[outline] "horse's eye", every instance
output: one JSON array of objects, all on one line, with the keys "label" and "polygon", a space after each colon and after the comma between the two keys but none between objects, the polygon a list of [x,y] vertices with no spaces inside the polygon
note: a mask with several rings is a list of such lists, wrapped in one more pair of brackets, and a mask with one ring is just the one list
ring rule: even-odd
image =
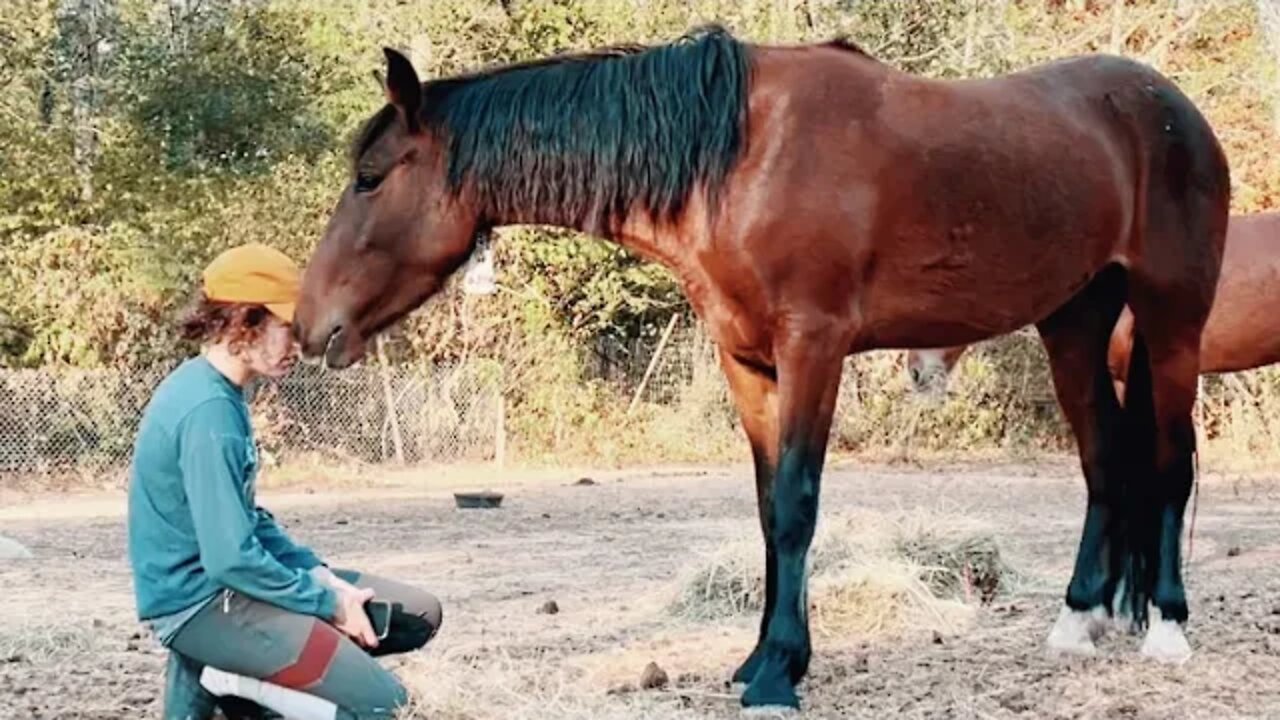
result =
[{"label": "horse's eye", "polygon": [[377,188],[382,181],[382,177],[366,173],[358,173],[356,181],[356,192],[359,193],[369,192]]}]

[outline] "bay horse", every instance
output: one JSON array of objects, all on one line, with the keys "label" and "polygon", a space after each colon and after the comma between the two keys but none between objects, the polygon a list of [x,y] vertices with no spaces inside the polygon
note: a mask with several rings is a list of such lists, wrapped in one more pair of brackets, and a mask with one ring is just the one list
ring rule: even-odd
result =
[{"label": "bay horse", "polygon": [[[1280,361],[1280,313],[1275,312],[1280,303],[1280,209],[1233,215],[1229,219],[1217,293],[1203,330],[1200,348],[1200,374],[1230,373],[1264,367]],[[935,397],[945,392],[948,379],[968,345],[941,348],[908,350],[906,362],[913,391]],[[1123,405],[1134,337],[1134,314],[1127,305],[1122,311],[1111,336],[1108,351],[1108,367],[1118,401]]]},{"label": "bay horse", "polygon": [[[949,82],[913,76],[878,60],[846,40],[787,46],[749,43],[714,25],[659,45],[614,47],[552,57],[422,82],[405,56],[386,48],[386,104],[366,121],[352,143],[351,175],[305,270],[294,329],[305,356],[342,369],[363,358],[369,339],[433,297],[494,227],[521,223],[571,228],[616,243],[671,270],[713,340],[752,452],[765,564],[765,601],[756,645],[734,673],[744,707],[800,707],[795,688],[811,662],[806,563],[817,517],[822,473],[844,357],[861,351],[969,344],[1035,323],[1051,356],[1059,399],[1077,437],[1090,496],[1075,568],[1049,642],[1054,648],[1092,653],[1094,628],[1115,606],[1147,629],[1144,653],[1179,660],[1191,652],[1181,628],[1188,616],[1177,542],[1191,482],[1199,337],[1214,296],[1229,205],[1229,167],[1211,126],[1174,83],[1147,66],[1119,57],[1093,56],[1062,60],[1000,77]],[[1113,403],[1104,363],[1107,338],[1124,303],[1134,307],[1137,329],[1127,409]]]}]

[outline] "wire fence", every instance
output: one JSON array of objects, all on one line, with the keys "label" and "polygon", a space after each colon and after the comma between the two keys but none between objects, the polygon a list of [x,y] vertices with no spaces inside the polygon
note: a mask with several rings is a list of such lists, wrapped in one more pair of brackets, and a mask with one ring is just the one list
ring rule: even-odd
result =
[{"label": "wire fence", "polygon": [[[246,390],[257,442],[268,458],[302,452],[313,453],[339,461],[421,463],[500,461],[503,450],[502,410],[498,370],[484,363],[470,363],[464,367],[360,367],[334,373],[303,364],[282,381],[256,384]],[[0,371],[0,475],[109,473],[128,467],[137,427],[155,386],[171,368],[163,367],[128,373],[112,371]]]},{"label": "wire fence", "polygon": [[[522,370],[512,360],[483,358],[447,366],[386,366],[376,361],[339,372],[302,364],[281,381],[256,384],[246,390],[259,449],[269,463],[308,454],[333,463],[420,465],[507,462],[509,397],[519,399]],[[1056,407],[1042,349],[1033,334],[1023,332],[975,346],[954,374],[946,403],[922,412],[909,391],[898,353],[847,359],[833,429],[832,447],[854,448],[911,446],[962,451],[978,447],[1053,444],[1071,450],[1071,438]],[[11,477],[53,475],[100,476],[106,485],[119,480],[131,458],[138,423],[157,384],[172,369],[172,365],[129,372],[105,370],[0,370],[0,486]],[[699,326],[683,323],[646,342],[598,346],[587,354],[586,379],[610,384],[627,413],[637,405],[662,406],[737,434],[737,418],[713,345]],[[1266,369],[1205,379],[1199,423],[1209,438],[1244,453],[1269,453],[1280,436],[1280,370]]]},{"label": "wire fence", "polygon": [[[503,392],[520,372],[492,359],[473,359],[461,365],[443,366],[366,364],[338,372],[302,364],[281,381],[255,383],[246,389],[256,440],[267,462],[306,453],[339,463],[415,465],[490,462],[501,464],[506,460],[506,403]],[[41,475],[115,475],[127,469],[140,420],[158,383],[174,368],[175,364],[131,371],[59,369],[0,370],[0,482],[6,477]],[[586,374],[614,385],[635,402],[672,404],[700,370],[714,363],[713,348],[704,335],[692,329],[667,335],[667,343],[599,349]]]},{"label": "wire fence", "polygon": [[[338,372],[303,364],[281,381],[260,383],[246,390],[259,450],[268,463],[307,454],[333,463],[422,465],[488,462],[504,464],[508,442],[506,394],[519,398],[522,368],[510,366],[510,360],[474,359],[456,366],[386,366],[377,361]],[[12,475],[100,475],[108,482],[127,469],[139,420],[155,387],[173,365],[131,372],[68,370],[0,370],[0,481]],[[639,405],[667,407],[736,434],[738,419],[712,342],[697,324],[672,322],[659,337],[626,345],[601,343],[586,354],[585,378],[611,385],[628,414]],[[900,410],[905,375],[891,362],[850,360],[846,362],[835,428],[838,443],[853,445],[891,442],[894,436],[915,431],[918,418]],[[1001,383],[1011,397],[1023,391],[1033,368],[1004,368]],[[991,405],[990,387],[962,388],[961,392]],[[968,424],[964,416],[951,421]]]}]

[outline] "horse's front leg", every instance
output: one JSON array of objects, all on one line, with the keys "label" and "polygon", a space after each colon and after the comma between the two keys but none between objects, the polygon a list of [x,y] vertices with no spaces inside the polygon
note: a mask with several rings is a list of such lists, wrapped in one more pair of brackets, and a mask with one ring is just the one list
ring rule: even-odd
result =
[{"label": "horse's front leg", "polygon": [[777,567],[777,558],[773,542],[771,516],[771,499],[774,474],[778,459],[777,388],[776,376],[771,370],[752,366],[743,363],[722,349],[719,353],[720,362],[752,450],[759,515],[765,547],[765,583],[764,604],[757,644],[750,654],[732,675],[733,684],[748,684],[754,677],[761,663],[763,645],[768,625],[775,603]]},{"label": "horse's front leg", "polygon": [[799,708],[795,687],[807,672],[811,651],[808,618],[806,558],[813,536],[818,512],[821,474],[841,375],[842,354],[835,349],[848,346],[821,332],[805,336],[795,336],[777,353],[778,391],[779,457],[773,483],[769,525],[777,558],[777,572],[775,597],[755,673],[741,699],[744,707],[778,706]]}]

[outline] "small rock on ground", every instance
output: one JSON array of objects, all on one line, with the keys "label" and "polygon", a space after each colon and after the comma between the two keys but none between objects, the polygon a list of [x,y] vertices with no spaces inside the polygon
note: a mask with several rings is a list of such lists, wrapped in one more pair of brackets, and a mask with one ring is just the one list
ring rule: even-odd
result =
[{"label": "small rock on ground", "polygon": [[665,687],[669,680],[667,673],[654,662],[650,662],[646,667],[642,674],[640,681],[640,689],[656,689]]}]

